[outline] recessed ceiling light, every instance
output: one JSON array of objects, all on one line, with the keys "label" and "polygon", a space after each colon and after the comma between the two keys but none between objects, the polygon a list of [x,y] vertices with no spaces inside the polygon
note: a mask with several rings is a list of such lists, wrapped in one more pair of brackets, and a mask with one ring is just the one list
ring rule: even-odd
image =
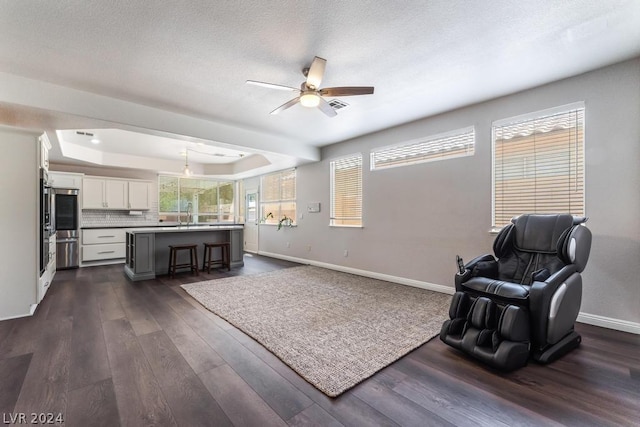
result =
[{"label": "recessed ceiling light", "polygon": [[91,143],[95,144],[99,144],[101,141],[97,138],[92,138],[91,141]]}]

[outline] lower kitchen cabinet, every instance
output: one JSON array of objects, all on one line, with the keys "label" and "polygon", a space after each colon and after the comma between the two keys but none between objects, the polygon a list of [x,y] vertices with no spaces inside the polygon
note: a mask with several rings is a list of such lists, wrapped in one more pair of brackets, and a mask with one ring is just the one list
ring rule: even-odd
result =
[{"label": "lower kitchen cabinet", "polygon": [[109,228],[103,229],[86,229],[82,230],[82,237],[81,260],[83,266],[119,263],[124,262],[126,255],[126,234],[125,229],[119,228],[117,229]]},{"label": "lower kitchen cabinet", "polygon": [[125,270],[130,277],[135,277],[139,280],[147,279],[151,279],[155,277],[155,233],[127,233],[127,256]]}]

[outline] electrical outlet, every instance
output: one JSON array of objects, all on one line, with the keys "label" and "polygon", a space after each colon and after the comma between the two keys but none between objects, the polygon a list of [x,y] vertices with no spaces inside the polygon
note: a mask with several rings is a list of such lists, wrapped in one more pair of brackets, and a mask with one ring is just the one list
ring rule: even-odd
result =
[{"label": "electrical outlet", "polygon": [[290,248],[290,242],[286,242],[286,248]]},{"label": "electrical outlet", "polygon": [[311,245],[307,245],[306,248],[309,253],[311,250]]},{"label": "electrical outlet", "polygon": [[348,257],[348,250],[344,250],[344,257]]}]

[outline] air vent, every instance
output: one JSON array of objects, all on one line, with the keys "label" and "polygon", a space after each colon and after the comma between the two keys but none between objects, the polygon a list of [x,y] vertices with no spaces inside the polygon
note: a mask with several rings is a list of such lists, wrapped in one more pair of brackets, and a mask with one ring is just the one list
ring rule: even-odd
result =
[{"label": "air vent", "polygon": [[92,133],[80,131],[76,131],[76,134],[86,136],[92,137],[95,135]]},{"label": "air vent", "polygon": [[328,102],[331,107],[336,111],[343,109],[349,106],[350,105],[346,103],[337,99],[334,99]]}]

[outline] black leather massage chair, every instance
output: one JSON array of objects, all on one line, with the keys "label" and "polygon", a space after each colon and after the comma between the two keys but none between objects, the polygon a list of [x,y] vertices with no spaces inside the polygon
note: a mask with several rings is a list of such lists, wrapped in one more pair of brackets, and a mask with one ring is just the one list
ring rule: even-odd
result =
[{"label": "black leather massage chair", "polygon": [[530,358],[541,363],[550,363],[580,345],[581,337],[573,328],[581,306],[582,284],[581,273],[586,266],[591,246],[591,232],[584,225],[586,218],[563,214],[551,215],[527,214],[514,218],[511,223],[500,231],[493,244],[494,256],[487,254],[471,260],[455,276],[455,291],[449,311],[449,318],[442,326],[440,337],[443,342],[497,369],[509,371],[525,366]]}]

